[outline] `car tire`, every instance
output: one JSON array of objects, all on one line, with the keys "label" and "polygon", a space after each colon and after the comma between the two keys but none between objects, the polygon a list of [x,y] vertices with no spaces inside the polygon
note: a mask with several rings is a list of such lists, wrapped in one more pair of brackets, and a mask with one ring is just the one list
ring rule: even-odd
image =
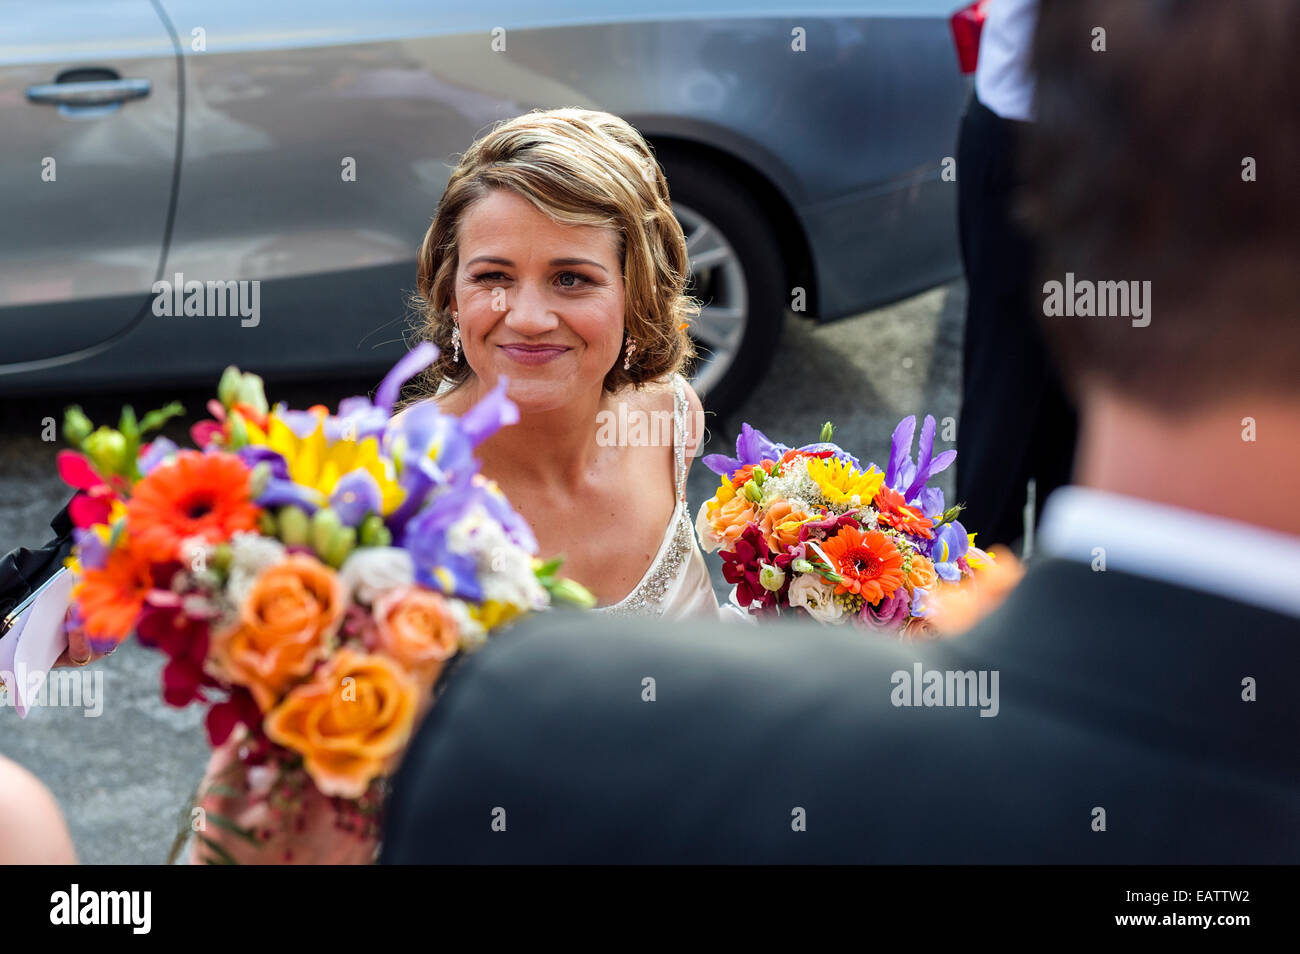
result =
[{"label": "car tire", "polygon": [[[736,410],[762,379],[774,358],[785,317],[788,293],[783,260],[773,224],[755,197],[737,180],[708,161],[692,155],[663,151],[658,154],[667,176],[671,200],[685,231],[693,261],[702,249],[709,264],[697,275],[694,267],[687,291],[703,300],[702,314],[689,328],[699,354],[690,372],[705,409],[723,419]],[[735,334],[724,335],[729,327]]]}]

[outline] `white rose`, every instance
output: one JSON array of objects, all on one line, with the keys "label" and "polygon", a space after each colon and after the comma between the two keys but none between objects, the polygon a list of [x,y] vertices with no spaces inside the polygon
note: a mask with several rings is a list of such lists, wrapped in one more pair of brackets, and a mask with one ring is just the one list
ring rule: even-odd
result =
[{"label": "white rose", "polygon": [[708,501],[705,501],[698,510],[695,525],[696,535],[704,552],[710,553],[720,548],[723,542],[721,537],[717,535],[708,520]]},{"label": "white rose", "polygon": [[817,573],[801,574],[791,585],[788,592],[788,598],[791,606],[803,607],[817,622],[825,624],[836,624],[845,622],[847,618],[844,608],[834,600],[834,584],[824,581]]},{"label": "white rose", "polygon": [[339,571],[339,578],[345,590],[355,602],[370,605],[385,593],[397,587],[411,585],[414,581],[414,565],[407,550],[394,547],[365,547],[356,550],[346,559]]},{"label": "white rose", "polygon": [[240,607],[258,576],[266,569],[283,561],[286,555],[286,547],[276,539],[251,532],[241,532],[233,535],[230,541],[231,559],[226,587],[226,596],[235,607]]}]

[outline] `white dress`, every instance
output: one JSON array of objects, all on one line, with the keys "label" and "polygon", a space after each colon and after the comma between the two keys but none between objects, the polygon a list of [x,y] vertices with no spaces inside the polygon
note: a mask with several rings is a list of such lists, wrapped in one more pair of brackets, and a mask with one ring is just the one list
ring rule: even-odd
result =
[{"label": "white dress", "polygon": [[649,616],[672,620],[689,617],[734,621],[742,616],[727,605],[721,608],[714,593],[705,559],[698,543],[685,495],[688,466],[686,458],[686,419],[688,408],[684,378],[675,373],[672,380],[674,389],[673,436],[676,505],[655,558],[642,578],[629,594],[617,603],[596,607],[591,611],[616,616]]},{"label": "white dress", "polygon": [[[593,608],[590,612],[619,616],[647,616],[672,620],[688,617],[753,622],[752,618],[729,602],[720,606],[714,593],[704,555],[700,548],[685,496],[686,477],[688,469],[686,458],[686,418],[689,408],[685,390],[685,378],[675,373],[672,380],[674,389],[673,436],[674,445],[676,505],[655,558],[641,579],[629,594],[616,603]],[[436,392],[440,396],[450,389],[450,382],[443,381]]]}]

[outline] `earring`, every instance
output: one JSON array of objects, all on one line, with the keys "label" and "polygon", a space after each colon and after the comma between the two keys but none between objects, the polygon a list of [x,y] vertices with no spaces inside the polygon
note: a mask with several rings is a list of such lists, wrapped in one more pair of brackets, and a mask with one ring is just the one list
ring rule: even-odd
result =
[{"label": "earring", "polygon": [[[461,337],[458,323],[454,325],[452,340],[454,348],[453,359],[453,363],[459,363],[461,348]],[[454,321],[458,318],[458,312],[453,310],[452,317]]]},{"label": "earring", "polygon": [[626,351],[625,359],[623,367],[625,371],[630,370],[630,366],[633,352],[636,350],[636,344],[634,339],[629,341]]}]

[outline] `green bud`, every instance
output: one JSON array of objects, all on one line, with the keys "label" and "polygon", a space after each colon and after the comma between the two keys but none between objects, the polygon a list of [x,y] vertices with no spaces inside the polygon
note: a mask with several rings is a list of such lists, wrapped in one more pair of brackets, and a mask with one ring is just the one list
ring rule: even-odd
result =
[{"label": "green bud", "polygon": [[270,537],[275,537],[279,534],[275,517],[270,511],[262,511],[259,516],[259,531],[262,535]]},{"label": "green bud", "polygon": [[268,406],[264,391],[264,385],[260,376],[250,373],[244,373],[241,378],[236,393],[236,398],[238,402],[256,410],[260,414],[267,414]]},{"label": "green bud", "polygon": [[220,379],[217,390],[218,399],[224,407],[229,408],[235,403],[242,375],[237,367],[231,365],[225,369]]},{"label": "green bud", "polygon": [[280,509],[278,516],[278,536],[287,546],[303,546],[307,544],[311,533],[311,523],[307,515],[302,509],[295,506],[288,506]]},{"label": "green bud", "polygon": [[823,443],[830,442],[832,439],[834,429],[832,423],[828,421],[823,424],[820,435],[819,441]]},{"label": "green bud", "polygon": [[65,410],[63,429],[65,440],[74,446],[80,447],[93,430],[93,424],[78,405],[73,405]]},{"label": "green bud", "polygon": [[756,486],[761,488],[769,475],[767,473],[761,466],[754,468],[751,473]]},{"label": "green bud", "polygon": [[806,559],[802,558],[797,558],[791,564],[791,569],[798,573],[809,573],[814,572],[814,567],[812,563]]},{"label": "green bud", "polygon": [[361,523],[358,534],[360,545],[367,547],[381,546],[386,545],[378,542],[381,537],[381,532],[386,531],[382,518],[378,514],[371,513]]},{"label": "green bud", "polygon": [[949,523],[957,518],[964,508],[962,505],[955,505],[949,508],[943,513],[941,521],[943,523]]},{"label": "green bud", "polygon": [[327,506],[316,511],[311,520],[311,545],[318,555],[324,556],[336,531],[343,526],[342,522],[337,513]]},{"label": "green bud", "polygon": [[762,492],[752,478],[744,484],[742,491],[745,498],[753,502],[758,503],[762,501]]},{"label": "green bud", "polygon": [[233,552],[230,544],[222,542],[216,545],[213,552],[210,566],[214,569],[223,574],[228,571],[233,557]]},{"label": "green bud", "polygon": [[553,601],[590,609],[596,605],[596,598],[592,593],[579,583],[569,578],[561,578],[554,580],[546,587]]},{"label": "green bud", "polygon": [[121,411],[118,429],[129,442],[138,442],[140,437],[139,425],[132,406],[126,404]]},{"label": "green bud", "polygon": [[86,437],[82,447],[99,473],[106,476],[123,472],[127,465],[127,451],[128,443],[125,437],[117,430],[102,426]]},{"label": "green bud", "polygon": [[357,535],[355,528],[342,526],[333,533],[323,553],[325,562],[338,569],[356,547]]},{"label": "green bud", "polygon": [[248,443],[248,435],[247,426],[243,416],[236,411],[230,411],[227,418],[230,425],[230,432],[229,443],[225,449],[233,451],[246,447]]},{"label": "green bud", "polygon": [[563,557],[555,557],[545,561],[535,558],[533,562],[535,575],[539,578],[549,577],[554,575],[563,563]]},{"label": "green bud", "polygon": [[253,467],[250,478],[250,491],[252,498],[256,499],[264,492],[271,477],[271,468],[269,462],[263,461]]}]

